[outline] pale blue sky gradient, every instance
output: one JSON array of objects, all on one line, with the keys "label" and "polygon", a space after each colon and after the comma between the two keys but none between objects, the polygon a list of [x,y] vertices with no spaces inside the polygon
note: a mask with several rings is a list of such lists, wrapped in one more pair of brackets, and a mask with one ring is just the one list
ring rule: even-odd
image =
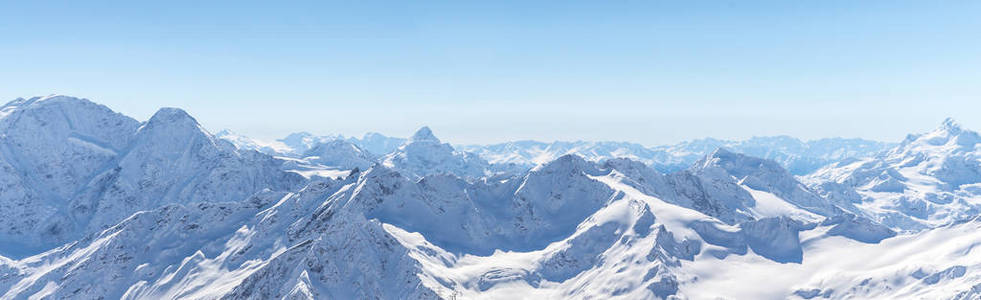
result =
[{"label": "pale blue sky gradient", "polygon": [[268,139],[303,130],[321,134],[336,133],[359,136],[368,130],[404,137],[428,123],[442,140],[457,143],[484,143],[518,139],[561,140],[625,140],[651,145],[703,137],[732,138],[786,134],[807,139],[836,136],[898,141],[907,133],[930,130],[950,115],[969,128],[981,130],[981,1],[683,1],[497,2],[455,1],[423,2],[248,2],[162,1],[152,4],[76,1],[62,4],[0,3],[0,99],[57,93],[88,98],[144,121],[160,106],[184,107],[210,130],[228,128],[244,134]]}]

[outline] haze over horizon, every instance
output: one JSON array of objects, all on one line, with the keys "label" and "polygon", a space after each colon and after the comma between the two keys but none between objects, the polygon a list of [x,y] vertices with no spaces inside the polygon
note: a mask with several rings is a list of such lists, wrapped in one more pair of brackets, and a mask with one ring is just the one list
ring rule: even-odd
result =
[{"label": "haze over horizon", "polygon": [[244,135],[270,140],[298,131],[359,137],[368,131],[404,137],[426,124],[443,140],[460,144],[483,144],[517,140],[606,140],[635,142],[650,146],[702,138],[743,139],[755,136],[789,135],[806,140],[828,137],[855,137],[891,142],[901,141],[906,134],[929,131],[951,116],[967,128],[981,128],[976,112],[981,110],[981,41],[975,37],[981,2],[953,2],[943,6],[909,1],[791,3],[766,1],[750,3],[499,3],[304,3],[281,5],[195,3],[192,10],[172,3],[148,4],[75,3],[55,7],[40,3],[0,3],[0,82],[0,101],[56,93],[86,98],[143,121],[159,107],[179,107],[188,111],[210,130],[230,129]]},{"label": "haze over horizon", "polygon": [[[942,126],[947,122],[951,121],[958,126],[974,131],[974,129],[955,118],[947,117],[940,122],[936,122],[933,127],[926,127],[919,130],[906,133],[902,138],[894,140],[845,136],[830,136],[810,138],[803,138],[789,134],[756,135],[737,137],[724,138],[713,136],[707,136],[684,138],[674,142],[658,143],[644,143],[628,140],[598,139],[593,140],[580,138],[564,139],[533,138],[519,139],[505,139],[497,141],[483,142],[459,142],[444,138],[439,128],[434,129],[436,137],[443,142],[458,145],[490,145],[509,142],[522,141],[555,142],[576,142],[580,141],[593,142],[627,142],[641,144],[647,147],[669,145],[684,142],[688,142],[697,140],[712,139],[728,141],[742,141],[759,137],[771,137],[786,136],[798,139],[805,142],[831,138],[838,138],[851,139],[855,138],[888,143],[897,143],[910,134],[926,133]],[[306,133],[315,136],[325,136],[340,135],[346,138],[352,137],[359,138],[372,133],[381,134],[388,137],[401,138],[408,138],[423,127],[433,128],[433,126],[423,124],[416,127],[412,127],[404,134],[395,134],[370,130],[362,133],[344,134],[336,132],[300,129],[295,131],[285,133],[280,136],[263,136],[259,137],[246,134],[232,128],[209,128],[206,121],[199,118],[192,112],[187,111],[212,134],[218,134],[223,131],[228,131],[234,135],[244,136],[257,141],[270,142],[282,139],[294,134]],[[34,96],[38,97],[65,96],[74,97],[70,95],[61,95],[53,94],[46,96]],[[153,113],[143,118],[136,118],[140,121],[147,121]],[[82,97],[75,97],[92,101],[99,104],[106,104]],[[131,117],[136,116],[117,111]],[[403,133],[404,128],[397,131]],[[30,97],[20,97],[15,99],[26,98]],[[164,106],[157,109],[168,107]]]}]

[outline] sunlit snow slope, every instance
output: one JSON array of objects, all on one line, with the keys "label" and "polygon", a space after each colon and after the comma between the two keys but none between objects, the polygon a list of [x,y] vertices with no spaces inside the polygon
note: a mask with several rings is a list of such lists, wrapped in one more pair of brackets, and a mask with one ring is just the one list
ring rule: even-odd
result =
[{"label": "sunlit snow slope", "polygon": [[164,108],[142,123],[83,99],[53,96],[15,100],[0,108],[0,288],[0,299],[977,299],[981,298],[981,222],[977,209],[978,135],[948,120],[934,132],[911,136],[894,148],[868,158],[848,159],[855,142],[842,140],[839,154],[818,155],[833,163],[810,176],[799,177],[787,169],[787,162],[758,157],[737,147],[714,147],[671,173],[627,152],[608,151],[601,155],[555,152],[532,164],[503,164],[444,143],[426,126],[404,141],[369,135],[362,139],[323,138],[303,133],[272,144],[256,144],[227,132],[216,138],[182,110]]}]

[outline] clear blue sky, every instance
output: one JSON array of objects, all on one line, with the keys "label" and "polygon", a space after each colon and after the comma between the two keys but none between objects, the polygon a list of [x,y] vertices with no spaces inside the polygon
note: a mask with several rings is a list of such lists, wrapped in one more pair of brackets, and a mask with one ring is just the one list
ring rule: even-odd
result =
[{"label": "clear blue sky", "polygon": [[260,2],[161,1],[157,3],[20,1],[0,3],[0,99],[57,93],[88,98],[144,121],[161,105],[185,108],[211,130],[226,128],[260,138],[278,137],[294,131],[359,135],[369,130],[406,137],[422,124],[430,125],[441,139],[462,144],[522,139],[559,140],[626,140],[652,145],[708,136],[726,138],[787,134],[807,139],[839,136],[898,141],[907,133],[929,130],[950,115],[974,130],[981,127],[981,1],[674,1],[504,2],[450,1],[428,2]]}]

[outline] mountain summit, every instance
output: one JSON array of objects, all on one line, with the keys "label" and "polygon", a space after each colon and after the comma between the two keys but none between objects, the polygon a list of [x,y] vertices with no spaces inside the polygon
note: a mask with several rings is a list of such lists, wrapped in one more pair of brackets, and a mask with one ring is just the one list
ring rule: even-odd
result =
[{"label": "mountain summit", "polygon": [[959,129],[961,128],[960,124],[950,117],[947,117],[942,123],[942,128],[949,129],[947,130],[954,129]]},{"label": "mountain summit", "polygon": [[440,143],[440,140],[433,134],[431,129],[427,126],[423,126],[415,132],[411,138],[410,137],[410,142],[431,142]]},{"label": "mountain summit", "polygon": [[398,170],[408,177],[416,179],[429,175],[440,174],[451,174],[470,179],[475,179],[487,175],[490,169],[489,164],[478,156],[472,153],[456,151],[450,144],[442,143],[433,134],[430,128],[425,126],[418,130],[414,135],[396,150],[382,158],[382,165]]},{"label": "mountain summit", "polygon": [[932,227],[972,216],[981,210],[981,205],[974,200],[981,196],[981,150],[977,147],[981,140],[976,132],[964,129],[948,117],[938,128],[926,133],[909,135],[902,143],[876,156],[859,160],[843,161],[823,168],[805,178],[811,185],[829,195],[855,203],[871,216],[894,228],[906,230],[918,230]]}]

